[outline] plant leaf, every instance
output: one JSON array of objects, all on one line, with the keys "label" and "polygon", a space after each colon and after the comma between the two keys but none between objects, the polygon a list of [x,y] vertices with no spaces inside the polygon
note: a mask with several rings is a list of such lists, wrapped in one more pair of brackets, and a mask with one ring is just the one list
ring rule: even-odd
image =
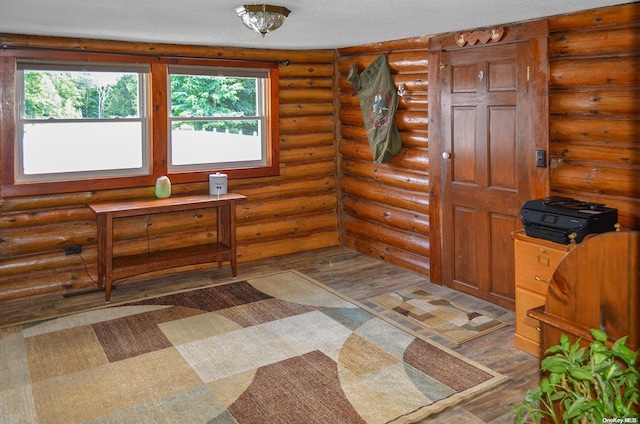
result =
[{"label": "plant leaf", "polygon": [[571,368],[568,372],[571,377],[578,380],[588,381],[592,382],[594,378],[589,368]]},{"label": "plant leaf", "polygon": [[562,420],[567,420],[578,416],[584,412],[584,407],[587,399],[583,397],[580,397],[573,402],[566,410]]},{"label": "plant leaf", "polygon": [[595,340],[602,342],[605,342],[608,338],[607,334],[603,331],[599,329],[591,329],[590,331]]},{"label": "plant leaf", "polygon": [[563,333],[560,337],[560,342],[559,344],[563,350],[567,350],[569,347],[569,340],[567,335]]}]

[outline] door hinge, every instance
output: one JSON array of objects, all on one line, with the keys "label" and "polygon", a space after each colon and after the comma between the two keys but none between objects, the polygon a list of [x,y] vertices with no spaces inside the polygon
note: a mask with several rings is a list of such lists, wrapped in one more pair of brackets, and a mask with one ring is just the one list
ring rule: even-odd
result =
[{"label": "door hinge", "polygon": [[526,76],[526,80],[529,81],[530,81],[530,66],[527,66]]}]

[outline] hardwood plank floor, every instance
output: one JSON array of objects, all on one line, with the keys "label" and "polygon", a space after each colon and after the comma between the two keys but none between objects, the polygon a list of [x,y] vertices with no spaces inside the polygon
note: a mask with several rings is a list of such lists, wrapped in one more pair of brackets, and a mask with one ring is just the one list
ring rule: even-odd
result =
[{"label": "hardwood plank floor", "polygon": [[[237,279],[244,279],[261,274],[288,269],[295,269],[356,300],[373,309],[379,309],[370,299],[397,289],[419,286],[432,293],[508,323],[508,326],[459,346],[442,338],[425,331],[419,331],[422,335],[510,378],[507,382],[471,400],[457,405],[420,422],[425,423],[514,423],[514,417],[509,410],[512,405],[523,398],[527,389],[539,383],[538,359],[514,347],[513,336],[515,329],[514,312],[460,292],[430,283],[426,277],[344,247],[332,247],[257,261],[239,263]],[[20,322],[39,320],[104,306],[104,292],[94,292],[71,297],[49,296],[27,301],[10,301],[0,302],[0,328]],[[112,304],[148,297],[179,290],[233,280],[228,265],[220,269],[216,267],[143,280],[132,280],[116,284],[112,296]],[[409,325],[414,330],[420,330],[417,326]],[[409,323],[398,318],[405,326]]]}]

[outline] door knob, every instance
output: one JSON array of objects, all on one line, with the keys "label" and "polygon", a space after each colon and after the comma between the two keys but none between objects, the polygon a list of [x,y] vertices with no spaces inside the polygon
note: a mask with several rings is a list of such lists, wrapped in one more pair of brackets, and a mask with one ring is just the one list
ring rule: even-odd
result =
[{"label": "door knob", "polygon": [[442,154],[442,158],[445,159],[450,159],[451,155],[449,152],[443,152]]}]

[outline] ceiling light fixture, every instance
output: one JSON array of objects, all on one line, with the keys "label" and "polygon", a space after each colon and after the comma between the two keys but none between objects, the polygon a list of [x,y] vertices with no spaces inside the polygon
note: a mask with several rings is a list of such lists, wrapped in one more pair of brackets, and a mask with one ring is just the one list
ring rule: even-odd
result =
[{"label": "ceiling light fixture", "polygon": [[238,7],[235,10],[242,20],[245,26],[246,26],[250,29],[260,33],[264,39],[266,33],[276,30],[283,24],[285,19],[291,11],[285,7],[275,6],[263,4],[264,5],[246,5]]}]

